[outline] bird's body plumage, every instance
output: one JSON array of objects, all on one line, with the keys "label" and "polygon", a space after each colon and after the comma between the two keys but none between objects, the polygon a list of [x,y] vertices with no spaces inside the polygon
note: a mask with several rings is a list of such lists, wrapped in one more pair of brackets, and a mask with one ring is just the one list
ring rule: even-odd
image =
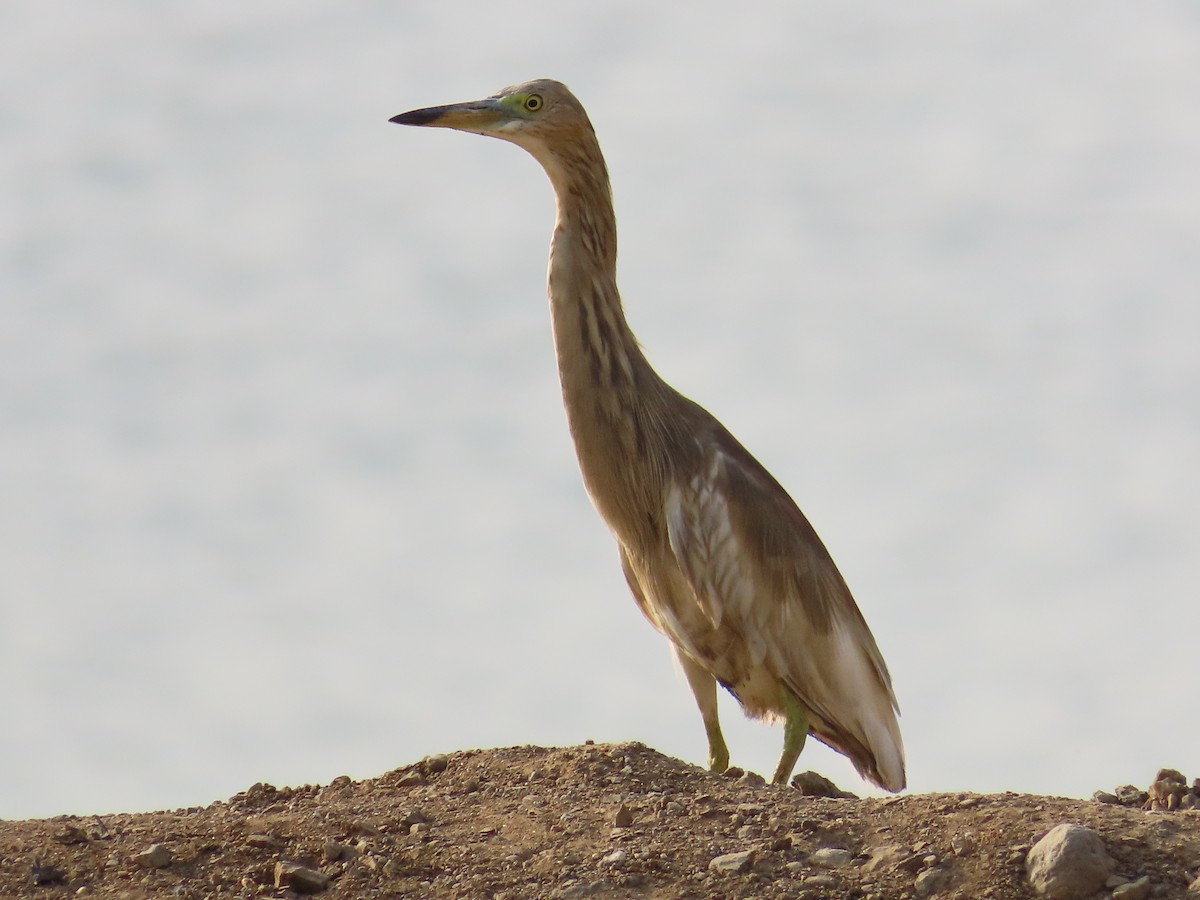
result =
[{"label": "bird's body plumage", "polygon": [[559,375],[570,428],[587,492],[616,539],[625,576],[642,613],[671,642],[696,697],[709,738],[711,766],[723,770],[729,760],[717,719],[715,683],[727,687],[751,717],[786,720],[785,747],[775,780],[788,778],[807,731],[848,757],[865,777],[892,791],[905,785],[903,752],[889,674],[870,631],[837,568],[813,528],[782,487],[711,414],[670,387],[651,367],[626,322],[616,284],[616,228],[607,170],[590,121],[576,98],[560,83],[544,80],[505,89],[486,101],[414,111],[394,118],[402,124],[440,125],[502,138],[524,147],[544,166],[554,188],[558,208],[549,261],[548,286]]}]

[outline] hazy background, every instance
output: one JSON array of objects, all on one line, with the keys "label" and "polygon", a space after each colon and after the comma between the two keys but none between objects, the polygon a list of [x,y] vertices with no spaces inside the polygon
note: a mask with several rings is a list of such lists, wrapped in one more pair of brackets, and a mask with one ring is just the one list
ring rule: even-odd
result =
[{"label": "hazy background", "polygon": [[[3,818],[202,805],[263,780],[282,785],[375,775],[433,752],[484,746],[634,740],[700,763],[705,737],[686,684],[628,596],[610,539],[583,494],[560,406],[543,288],[553,198],[543,172],[518,148],[468,135],[399,128],[386,119],[409,108],[484,96],[504,85],[544,75],[567,81],[588,107],[610,162],[621,229],[621,283],[631,321],[660,372],[723,419],[793,493],[838,559],[890,663],[901,705],[912,790],[1015,790],[1085,796],[1172,765],[1200,775],[1196,585],[1200,579],[1200,13],[1192,2],[797,2],[653,4],[460,3],[9,0],[0,12],[0,814]],[[782,730],[744,723],[732,701],[724,707],[734,763],[770,773]],[[847,762],[813,744],[800,762],[860,791]]]}]

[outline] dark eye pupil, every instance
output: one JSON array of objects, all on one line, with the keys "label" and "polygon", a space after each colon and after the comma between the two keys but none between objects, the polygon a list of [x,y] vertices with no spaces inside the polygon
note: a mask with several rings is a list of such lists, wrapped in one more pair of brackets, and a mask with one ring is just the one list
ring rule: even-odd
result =
[{"label": "dark eye pupil", "polygon": [[537,97],[531,97],[527,99],[526,106],[529,110],[537,110],[541,105],[541,100]]}]

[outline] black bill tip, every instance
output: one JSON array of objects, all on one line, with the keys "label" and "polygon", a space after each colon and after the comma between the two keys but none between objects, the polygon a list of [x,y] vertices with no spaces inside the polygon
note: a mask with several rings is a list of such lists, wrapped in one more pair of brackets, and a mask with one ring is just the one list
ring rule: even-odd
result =
[{"label": "black bill tip", "polygon": [[435,107],[415,110],[399,114],[387,120],[392,123],[418,126],[431,124],[441,117],[444,111],[443,107]]}]

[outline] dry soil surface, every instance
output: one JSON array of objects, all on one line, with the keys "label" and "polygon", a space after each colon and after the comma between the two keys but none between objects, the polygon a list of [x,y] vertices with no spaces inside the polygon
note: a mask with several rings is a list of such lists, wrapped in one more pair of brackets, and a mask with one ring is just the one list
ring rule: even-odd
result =
[{"label": "dry soil surface", "polygon": [[440,897],[515,900],[519,898],[1017,898],[1034,896],[1023,867],[1029,847],[1059,822],[1079,823],[1098,832],[1116,863],[1116,873],[1099,897],[1186,897],[1200,867],[1200,810],[1146,811],[1133,805],[1014,794],[911,794],[882,799],[814,797],[791,787],[772,787],[750,773],[715,775],[633,743],[556,748],[522,747],[434,756],[367,781],[336,778],[330,785],[277,788],[262,783],[208,807],[136,814],[0,822],[0,898],[128,897],[235,898],[315,896],[334,898]]}]

